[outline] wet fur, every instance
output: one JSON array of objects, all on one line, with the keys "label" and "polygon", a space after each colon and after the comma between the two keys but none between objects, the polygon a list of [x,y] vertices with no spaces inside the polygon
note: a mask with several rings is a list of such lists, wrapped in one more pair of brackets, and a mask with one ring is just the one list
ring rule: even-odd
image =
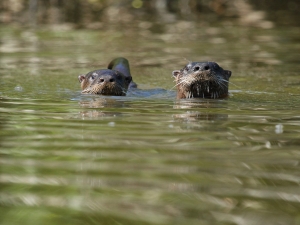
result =
[{"label": "wet fur", "polygon": [[175,79],[177,90],[177,98],[210,98],[214,99],[228,97],[228,87],[229,79],[231,75],[231,71],[222,69],[217,63],[213,62],[189,62],[185,67],[180,70],[173,71],[173,75]]},{"label": "wet fur", "polygon": [[[98,70],[87,73],[89,74],[79,76],[79,80],[81,84],[82,92],[82,93],[87,94],[112,95],[113,96],[125,96],[128,88],[128,86],[131,81],[131,79],[129,80],[121,73],[117,71],[113,70],[105,69],[103,70]],[[109,81],[112,79],[114,81]]]},{"label": "wet fur", "polygon": [[130,73],[129,63],[128,60],[122,57],[120,57],[111,61],[108,66],[108,69],[97,70],[89,72],[85,75],[79,75],[78,79],[81,84],[82,93],[89,94],[109,95],[116,96],[125,96],[127,91],[129,87],[136,87],[137,85],[132,81],[132,77]]}]

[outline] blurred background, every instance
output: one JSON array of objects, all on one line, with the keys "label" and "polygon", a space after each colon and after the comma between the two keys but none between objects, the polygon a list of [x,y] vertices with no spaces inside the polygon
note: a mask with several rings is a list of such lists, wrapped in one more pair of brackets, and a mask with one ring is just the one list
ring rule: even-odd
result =
[{"label": "blurred background", "polygon": [[106,66],[109,60],[114,57],[123,56],[128,58],[133,66],[152,66],[175,69],[174,64],[183,66],[185,60],[212,60],[217,61],[224,65],[238,68],[251,66],[288,64],[298,60],[298,55],[293,51],[299,40],[299,15],[300,5],[299,1],[293,0],[282,1],[278,0],[188,0],[124,0],[120,1],[112,0],[76,0],[72,1],[56,0],[2,0],[0,4],[0,27],[1,25],[0,49],[1,53],[35,52],[35,60],[30,53],[32,61],[39,61],[38,66],[45,62],[44,57],[38,56],[40,51],[73,53],[69,56],[51,65],[57,67],[63,61],[73,64],[70,69],[83,66],[94,67]]},{"label": "blurred background", "polygon": [[[256,26],[264,28],[271,28],[275,25],[283,26],[286,25],[291,25],[295,26],[299,25],[299,1],[295,0],[279,1],[281,0],[250,0],[246,1],[242,0],[173,0],[124,0],[120,1],[112,0],[76,0],[72,1],[60,0],[2,0],[0,4],[0,23],[7,24],[15,23],[25,26],[36,26],[60,24],[68,24],[75,28],[83,28],[100,29],[107,25],[119,23],[125,24],[139,20],[143,20],[161,24],[168,23],[173,23],[180,20],[195,21],[202,23],[203,25],[216,22],[222,20],[236,19],[241,25]],[[153,28],[153,31],[159,32],[163,32],[163,27],[162,30]]]},{"label": "blurred background", "polygon": [[[67,224],[137,224],[160,225],[167,224],[212,225],[300,225],[300,119],[299,115],[300,109],[300,0],[14,0],[0,0],[0,221],[0,225]],[[182,68],[189,61],[215,61],[223,68],[232,71],[229,86],[229,99],[189,99],[177,100],[171,71]],[[96,69],[105,68],[112,59],[121,55],[129,60],[133,79],[140,89],[129,91],[125,97],[82,95],[77,76]]]}]

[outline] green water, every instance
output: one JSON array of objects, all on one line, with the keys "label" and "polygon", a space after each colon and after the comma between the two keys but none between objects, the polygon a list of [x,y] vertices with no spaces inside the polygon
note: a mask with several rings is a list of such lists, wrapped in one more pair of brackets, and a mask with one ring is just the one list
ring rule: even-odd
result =
[{"label": "green water", "polygon": [[[204,224],[273,225],[300,224],[300,90],[299,71],[300,29],[291,27],[280,27],[266,30],[247,27],[217,25],[213,27],[202,27],[189,22],[185,26],[169,25],[162,34],[142,29],[139,25],[127,28],[110,27],[101,31],[45,29],[30,31],[14,27],[0,27],[0,156],[0,224]],[[232,72],[229,98],[224,100],[176,100],[171,70],[180,69],[187,63],[186,59],[196,61],[213,60]],[[76,77],[92,70],[106,67],[110,60],[120,55],[129,59],[134,80],[138,83],[141,90],[129,92],[127,97],[105,97],[80,94],[80,85]]]}]

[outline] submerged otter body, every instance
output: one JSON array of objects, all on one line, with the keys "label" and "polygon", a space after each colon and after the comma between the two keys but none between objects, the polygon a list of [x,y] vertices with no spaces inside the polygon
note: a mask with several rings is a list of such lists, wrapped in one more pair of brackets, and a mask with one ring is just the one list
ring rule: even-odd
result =
[{"label": "submerged otter body", "polygon": [[175,79],[177,90],[177,98],[181,99],[184,98],[210,98],[214,99],[219,98],[224,98],[228,96],[228,87],[229,79],[231,75],[231,71],[222,69],[217,63],[213,62],[189,62],[185,67],[180,70],[176,70],[172,72]]},{"label": "submerged otter body", "polygon": [[107,95],[116,96],[125,96],[129,86],[136,87],[136,84],[132,80],[130,72],[128,60],[124,58],[120,57],[110,62],[107,69],[98,70],[92,71],[84,75],[80,75],[78,78],[81,85],[82,93],[91,94]]}]

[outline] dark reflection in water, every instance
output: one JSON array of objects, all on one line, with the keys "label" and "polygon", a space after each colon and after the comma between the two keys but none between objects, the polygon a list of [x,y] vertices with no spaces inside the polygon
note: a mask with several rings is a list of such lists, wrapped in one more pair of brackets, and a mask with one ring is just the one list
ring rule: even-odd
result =
[{"label": "dark reflection in water", "polygon": [[[219,123],[224,120],[223,124],[228,118],[228,114],[218,113],[218,109],[225,109],[227,108],[226,104],[226,100],[194,99],[190,99],[186,100],[177,100],[175,106],[174,104],[174,109],[184,109],[186,112],[179,114],[174,114],[173,116],[176,122],[182,122],[182,128],[194,130],[203,130],[205,133],[205,130],[216,129],[210,126],[211,123]],[[225,128],[217,127],[218,131]]]}]

